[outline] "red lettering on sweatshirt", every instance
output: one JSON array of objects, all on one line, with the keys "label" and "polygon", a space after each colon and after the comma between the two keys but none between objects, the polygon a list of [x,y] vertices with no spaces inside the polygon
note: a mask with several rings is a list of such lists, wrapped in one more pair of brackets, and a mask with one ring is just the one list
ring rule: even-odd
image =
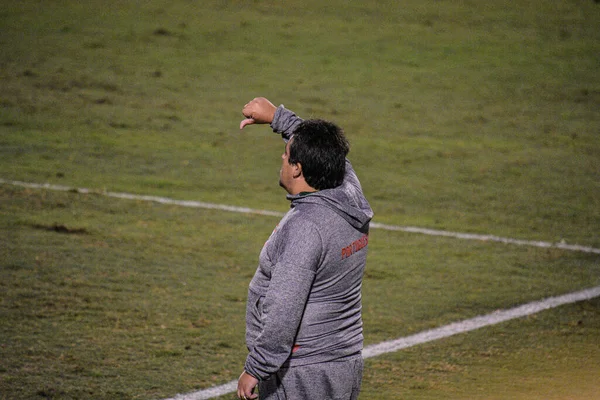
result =
[{"label": "red lettering on sweatshirt", "polygon": [[361,238],[353,242],[349,245],[341,249],[341,258],[342,260],[352,255],[366,247],[368,244],[368,235],[363,235]]}]

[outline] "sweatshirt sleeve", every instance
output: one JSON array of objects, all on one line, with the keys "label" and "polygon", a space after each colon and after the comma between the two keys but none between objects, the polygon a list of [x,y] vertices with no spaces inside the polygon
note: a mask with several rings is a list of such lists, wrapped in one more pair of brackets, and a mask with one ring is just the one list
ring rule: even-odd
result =
[{"label": "sweatshirt sleeve", "polygon": [[303,120],[303,119],[299,117],[292,111],[287,109],[281,104],[277,109],[274,116],[273,120],[270,125],[274,132],[281,134],[283,138],[286,142],[290,139],[294,132],[296,128]]},{"label": "sweatshirt sleeve", "polygon": [[280,369],[290,356],[321,257],[322,251],[322,244],[320,236],[312,224],[306,221],[297,221],[297,224],[286,224],[286,230],[281,232],[279,249],[276,263],[272,270],[270,284],[263,303],[263,329],[256,339],[247,357],[245,365],[245,371],[260,380],[264,380]]}]

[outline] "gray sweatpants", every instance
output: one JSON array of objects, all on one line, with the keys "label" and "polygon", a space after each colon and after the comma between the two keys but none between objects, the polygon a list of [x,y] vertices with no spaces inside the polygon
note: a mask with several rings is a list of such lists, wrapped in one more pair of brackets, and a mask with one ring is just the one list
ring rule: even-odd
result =
[{"label": "gray sweatpants", "polygon": [[296,367],[283,368],[267,380],[259,382],[259,400],[354,400],[358,399],[362,378],[364,362],[361,354],[342,361],[335,361]]}]

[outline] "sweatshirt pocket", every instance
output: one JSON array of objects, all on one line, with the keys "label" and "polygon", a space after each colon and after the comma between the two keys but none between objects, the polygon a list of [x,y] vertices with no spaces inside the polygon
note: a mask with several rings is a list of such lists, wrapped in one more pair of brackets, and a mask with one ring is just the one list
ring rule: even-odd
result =
[{"label": "sweatshirt pocket", "polygon": [[263,304],[264,300],[264,296],[262,296],[252,290],[249,290],[248,292],[247,313],[249,318],[250,317],[254,325],[260,325],[264,317]]},{"label": "sweatshirt pocket", "polygon": [[264,300],[264,296],[258,296],[255,303],[255,308],[257,311],[257,312],[261,319],[263,319],[265,314],[264,308],[263,306]]}]

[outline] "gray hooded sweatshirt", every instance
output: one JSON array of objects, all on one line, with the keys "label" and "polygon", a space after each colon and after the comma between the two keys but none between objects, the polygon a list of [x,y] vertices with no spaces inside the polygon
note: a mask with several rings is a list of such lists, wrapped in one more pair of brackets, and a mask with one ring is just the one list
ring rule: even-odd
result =
[{"label": "gray hooded sweatshirt", "polygon": [[[343,184],[335,188],[302,195],[287,195],[292,205],[275,229],[261,251],[257,270],[249,286],[246,316],[246,341],[249,351],[244,370],[261,381],[283,368],[338,360],[360,354],[363,344],[361,309],[361,287],[366,261],[369,225],[373,212],[364,196],[358,179],[350,163],[346,160],[346,170]],[[287,141],[302,119],[280,105],[270,126]]]}]

